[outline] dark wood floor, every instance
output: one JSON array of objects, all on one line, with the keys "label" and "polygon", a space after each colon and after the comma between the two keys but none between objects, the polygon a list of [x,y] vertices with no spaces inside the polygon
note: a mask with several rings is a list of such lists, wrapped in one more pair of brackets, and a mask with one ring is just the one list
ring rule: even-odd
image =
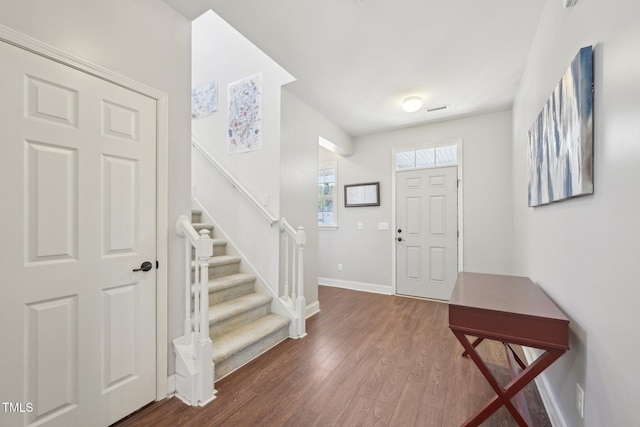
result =
[{"label": "dark wood floor", "polygon": [[[461,357],[462,348],[447,326],[447,304],[403,297],[378,295],[320,286],[318,294],[322,311],[307,321],[307,337],[297,340],[288,340],[217,383],[218,397],[204,408],[188,407],[175,397],[154,403],[116,424],[120,426],[356,426],[459,426],[495,394],[470,359]],[[492,361],[491,368],[507,381],[508,374],[502,344],[484,341],[478,349],[484,357]],[[533,426],[551,426],[534,386],[529,385],[526,393]],[[517,426],[506,409],[502,408],[482,426]]]}]

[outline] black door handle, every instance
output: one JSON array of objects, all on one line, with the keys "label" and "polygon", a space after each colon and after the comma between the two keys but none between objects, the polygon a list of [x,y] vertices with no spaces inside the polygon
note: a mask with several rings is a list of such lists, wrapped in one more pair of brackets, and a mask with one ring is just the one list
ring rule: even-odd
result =
[{"label": "black door handle", "polygon": [[400,237],[398,237],[397,240],[399,242],[403,241],[404,240]]},{"label": "black door handle", "polygon": [[151,270],[153,266],[152,262],[146,261],[141,264],[140,268],[134,269],[133,270],[134,272],[138,271],[142,271],[146,272]]},{"label": "black door handle", "polygon": [[398,229],[397,232],[400,233],[402,232],[402,229]]}]

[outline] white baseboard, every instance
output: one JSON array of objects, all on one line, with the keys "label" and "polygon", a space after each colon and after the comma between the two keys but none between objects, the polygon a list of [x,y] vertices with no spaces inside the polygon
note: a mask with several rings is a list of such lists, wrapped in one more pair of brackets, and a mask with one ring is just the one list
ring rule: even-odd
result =
[{"label": "white baseboard", "polygon": [[306,306],[305,311],[305,318],[307,319],[312,316],[320,312],[319,300],[315,302],[310,304]]},{"label": "white baseboard", "polygon": [[[568,425],[551,389],[546,377],[543,372],[535,378],[535,383],[539,392],[541,399],[549,417],[551,423],[553,427],[568,427]],[[530,364],[536,359],[536,356],[531,348],[525,347],[523,345],[523,350],[527,363]]]},{"label": "white baseboard", "polygon": [[360,282],[339,280],[319,277],[318,280],[319,285],[348,289],[373,293],[388,295],[392,295],[393,293],[391,286],[385,286],[376,284],[372,284]]}]

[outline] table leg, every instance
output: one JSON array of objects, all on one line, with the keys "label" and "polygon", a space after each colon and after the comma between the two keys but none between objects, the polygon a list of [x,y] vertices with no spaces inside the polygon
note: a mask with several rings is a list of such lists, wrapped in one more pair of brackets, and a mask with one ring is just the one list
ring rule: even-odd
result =
[{"label": "table leg", "polygon": [[491,400],[479,411],[465,422],[463,426],[478,426],[499,408],[504,405],[521,427],[526,427],[527,423],[519,412],[511,402],[510,399],[563,354],[565,350],[559,349],[548,349],[531,364],[526,368],[503,389],[493,375],[474,347],[469,341],[465,334],[459,331],[451,330],[457,338],[483,375],[497,394],[495,398]]},{"label": "table leg", "polygon": [[[471,344],[473,348],[476,348],[484,339],[485,338],[477,337],[472,344]],[[462,353],[462,357],[468,357],[468,353],[466,350]]]},{"label": "table leg", "polygon": [[526,368],[526,364],[522,361],[520,357],[517,353],[511,346],[509,343],[504,343],[508,348],[517,364],[519,365],[521,369],[525,369]]}]

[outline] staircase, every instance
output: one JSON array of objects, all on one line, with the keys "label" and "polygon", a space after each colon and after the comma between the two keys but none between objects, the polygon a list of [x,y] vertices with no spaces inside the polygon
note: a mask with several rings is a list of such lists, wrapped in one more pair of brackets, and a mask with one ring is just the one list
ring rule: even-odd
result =
[{"label": "staircase", "polygon": [[[256,276],[242,272],[240,257],[227,254],[227,244],[224,240],[216,239],[213,225],[202,223],[202,212],[193,210],[191,219],[193,227],[199,232],[203,229],[208,229],[213,239],[213,255],[209,262],[209,332],[213,345],[214,381],[219,380],[284,340],[289,336],[290,319],[270,312],[272,297],[254,292]],[[195,261],[192,265],[192,279],[195,266]],[[195,291],[192,285],[192,297]]]}]

